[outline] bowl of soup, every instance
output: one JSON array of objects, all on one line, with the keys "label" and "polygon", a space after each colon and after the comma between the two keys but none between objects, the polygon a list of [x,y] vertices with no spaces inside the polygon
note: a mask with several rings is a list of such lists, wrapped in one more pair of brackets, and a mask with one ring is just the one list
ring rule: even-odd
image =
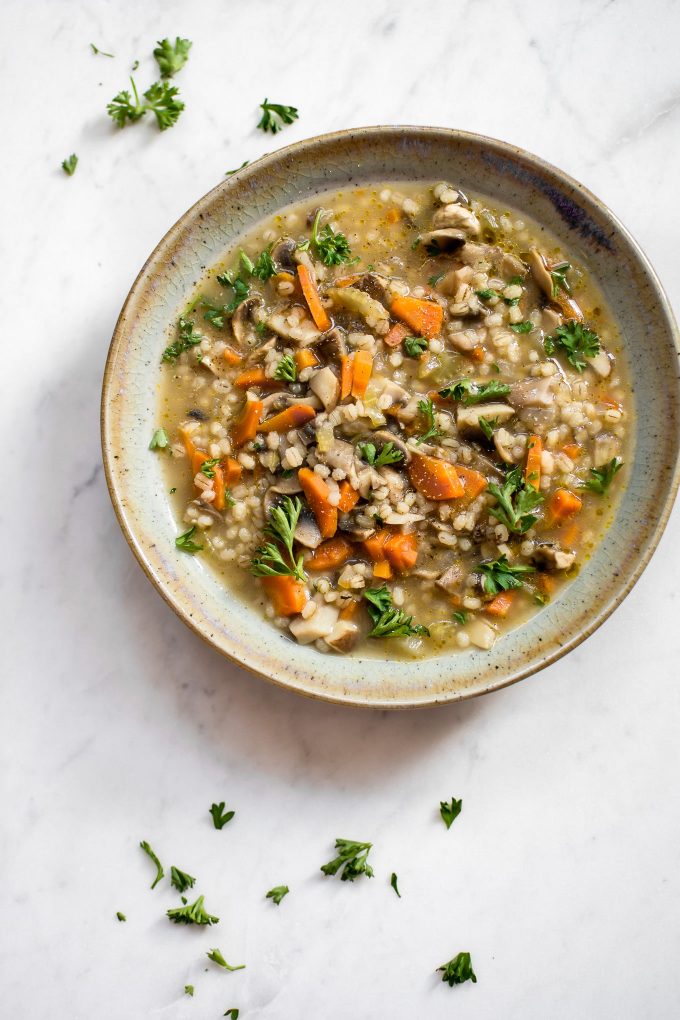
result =
[{"label": "bowl of soup", "polygon": [[678,482],[678,391],[676,329],[667,301],[647,260],[618,220],[586,189],[536,157],[496,140],[447,129],[383,127],[342,132],[295,144],[243,168],[191,208],[158,245],[135,282],[117,323],[106,367],[102,400],[103,453],[112,502],[126,537],[149,578],[185,622],[219,651],[265,678],[310,696],[384,709],[447,702],[485,693],[527,676],[571,649],[605,620],[643,571],[666,523]]}]

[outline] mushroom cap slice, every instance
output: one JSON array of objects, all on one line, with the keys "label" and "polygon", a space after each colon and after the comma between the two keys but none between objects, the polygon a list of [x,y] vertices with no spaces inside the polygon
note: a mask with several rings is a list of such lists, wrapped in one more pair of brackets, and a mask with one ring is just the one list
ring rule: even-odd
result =
[{"label": "mushroom cap slice", "polygon": [[271,250],[271,256],[278,270],[295,274],[296,270],[296,264],[294,256],[297,249],[297,243],[292,237],[281,237],[274,245]]},{"label": "mushroom cap slice", "polygon": [[234,312],[231,321],[232,331],[238,344],[250,346],[255,345],[259,339],[255,329],[255,314],[256,310],[263,307],[264,303],[262,297],[251,297],[240,303]]},{"label": "mushroom cap slice", "polygon": [[436,254],[456,251],[462,248],[466,242],[467,236],[463,230],[455,228],[444,228],[442,229],[434,229],[420,236],[421,244],[427,248],[434,251]]},{"label": "mushroom cap slice", "polygon": [[515,410],[512,406],[502,403],[490,403],[467,407],[459,406],[456,413],[456,424],[459,431],[464,432],[476,432],[484,434],[478,420],[483,417],[488,421],[495,420],[501,424],[510,420],[515,414]]}]

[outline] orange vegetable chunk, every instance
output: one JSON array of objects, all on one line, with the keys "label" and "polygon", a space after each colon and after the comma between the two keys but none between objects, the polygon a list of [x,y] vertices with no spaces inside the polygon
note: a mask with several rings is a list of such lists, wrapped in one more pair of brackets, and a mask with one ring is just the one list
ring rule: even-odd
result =
[{"label": "orange vegetable chunk", "polygon": [[269,432],[273,431],[286,432],[294,428],[301,426],[315,417],[316,411],[310,406],[306,404],[294,404],[266,420],[260,424],[258,431],[263,432]]},{"label": "orange vegetable chunk", "polygon": [[239,447],[254,439],[257,433],[257,430],[263,410],[263,405],[262,401],[256,400],[248,400],[245,405],[231,432],[232,441],[235,447]]},{"label": "orange vegetable chunk", "polygon": [[345,513],[350,512],[359,500],[359,494],[351,485],[348,480],[344,480],[339,483],[340,495],[340,499],[338,505],[338,510]]},{"label": "orange vegetable chunk", "polygon": [[542,440],[538,435],[530,435],[527,446],[527,456],[524,474],[524,478],[526,485],[531,487],[538,491],[540,487],[541,473],[541,459],[543,447]]},{"label": "orange vegetable chunk", "polygon": [[551,516],[554,521],[563,521],[568,519],[578,513],[582,507],[582,500],[576,495],[569,490],[562,488],[558,488],[553,494],[548,505],[548,509]]},{"label": "orange vegetable chunk", "polygon": [[343,565],[352,555],[353,547],[351,543],[344,538],[338,535],[322,543],[305,561],[305,569],[312,571],[333,569]]},{"label": "orange vegetable chunk", "polygon": [[352,396],[362,398],[365,394],[372,371],[373,359],[370,353],[364,350],[359,350],[354,353],[351,392]]},{"label": "orange vegetable chunk", "polygon": [[414,488],[427,498],[435,501],[459,498],[465,495],[465,488],[454,466],[448,462],[432,457],[419,454],[413,454],[409,467],[409,477]]},{"label": "orange vegetable chunk", "polygon": [[392,301],[391,312],[394,316],[404,322],[416,333],[429,339],[436,337],[440,332],[443,320],[443,309],[438,303],[408,296],[399,296]]},{"label": "orange vegetable chunk", "polygon": [[498,594],[486,605],[485,610],[488,614],[501,618],[506,617],[511,609],[514,598],[514,591],[503,591]]},{"label": "orange vegetable chunk", "polygon": [[303,294],[308,307],[317,328],[324,332],[330,328],[331,322],[321,300],[316,282],[307,267],[302,264],[298,264],[297,269],[299,279]]},{"label": "orange vegetable chunk", "polygon": [[330,538],[335,535],[337,528],[337,507],[331,505],[328,500],[329,490],[324,480],[315,472],[307,468],[301,468],[298,472],[298,478],[308,503],[315,516],[320,531],[323,538]]},{"label": "orange vegetable chunk", "polygon": [[271,575],[260,578],[263,588],[270,599],[278,616],[288,616],[295,615],[301,612],[307,601],[307,589],[303,583],[289,575]]}]

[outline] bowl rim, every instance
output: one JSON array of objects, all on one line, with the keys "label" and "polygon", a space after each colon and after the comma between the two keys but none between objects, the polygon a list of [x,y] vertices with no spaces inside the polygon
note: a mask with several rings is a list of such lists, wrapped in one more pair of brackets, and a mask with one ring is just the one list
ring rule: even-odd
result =
[{"label": "bowl rim", "polygon": [[403,710],[449,704],[482,696],[515,684],[556,662],[591,636],[609,617],[628,595],[650,562],[668,522],[680,484],[680,443],[677,448],[666,499],[658,514],[652,533],[644,544],[634,569],[609,601],[598,610],[590,622],[539,660],[518,668],[501,678],[490,678],[483,688],[455,690],[423,699],[409,700],[402,695],[399,700],[360,700],[356,696],[309,689],[302,685],[268,675],[212,639],[178,601],[174,599],[152,569],[141,543],[128,523],[109,456],[108,435],[114,364],[124,340],[124,328],[128,311],[139,296],[148,270],[186,224],[212,203],[213,195],[228,189],[237,176],[242,179],[256,168],[260,170],[323,144],[382,134],[402,140],[405,133],[415,138],[438,137],[488,146],[501,155],[514,159],[524,159],[583,195],[607,217],[625,239],[646,272],[653,287],[660,312],[667,322],[674,341],[676,353],[680,356],[680,334],[670,303],[657,274],[644,251],[615,213],[586,186],[566,172],[522,147],[482,134],[453,128],[406,124],[402,125],[373,125],[347,129],[311,136],[261,156],[218,183],[188,208],[169,228],[155,246],[136,275],[116,320],[104,367],[100,406],[100,438],[106,483],[117,521],[130,548],[149,581],[178,617],[209,646],[238,666],[276,686],[314,700],[362,709]]}]

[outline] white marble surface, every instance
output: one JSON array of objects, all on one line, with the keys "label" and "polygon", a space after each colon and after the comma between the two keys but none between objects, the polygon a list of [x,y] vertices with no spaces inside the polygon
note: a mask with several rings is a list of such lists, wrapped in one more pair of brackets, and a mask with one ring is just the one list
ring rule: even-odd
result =
[{"label": "white marble surface", "polygon": [[[429,123],[474,129],[523,145],[574,174],[612,206],[646,249],[676,305],[680,297],[677,212],[680,153],[679,5],[669,0],[554,3],[452,2],[209,2],[4,0],[0,10],[4,209],[0,233],[3,303],[1,388],[5,446],[2,579],[1,833],[3,889],[0,1014],[21,1020],[217,1017],[237,1005],[244,1020],[447,1017],[628,1020],[677,1017],[680,990],[678,766],[679,762],[678,511],[643,579],[610,621],[569,658],[510,690],[461,706],[410,714],[368,714],[300,700],[232,667],[193,636],[150,588],[118,531],[103,481],[98,440],[99,390],[105,354],[118,311],[138,268],[168,226],[230,168],[275,146],[327,130],[380,122]],[[140,83],[151,83],[154,40],[179,33],[195,41],[190,62],[177,80],[188,106],[177,127],[162,136],[147,122],[116,133],[103,111],[137,57]],[[164,859],[194,873],[221,925],[204,931],[171,926],[162,914],[175,900],[167,886],[149,892],[151,866],[136,845],[146,837]],[[318,870],[339,835],[374,840],[376,878],[351,885],[323,879]],[[253,130],[263,95],[300,106],[300,121],[273,140]],[[479,983],[451,989],[439,982],[433,968],[464,948],[472,952]],[[464,799],[463,813],[448,834],[437,816],[438,801],[453,794]],[[213,830],[206,810],[215,798],[236,809],[236,819],[221,833]],[[246,971],[221,973],[203,955],[215,945]],[[72,150],[81,157],[76,176],[67,180],[58,164]],[[278,909],[263,898],[279,882],[293,890]],[[116,54],[114,60],[91,55],[89,41]],[[397,871],[404,898],[397,900],[387,883]]]}]

